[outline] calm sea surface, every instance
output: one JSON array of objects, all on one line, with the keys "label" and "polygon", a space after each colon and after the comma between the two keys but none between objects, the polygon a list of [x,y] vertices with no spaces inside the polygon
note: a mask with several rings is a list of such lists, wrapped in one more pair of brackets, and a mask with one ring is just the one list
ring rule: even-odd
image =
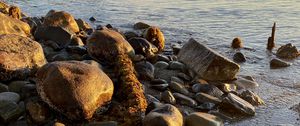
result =
[{"label": "calm sea surface", "polygon": [[7,2],[20,6],[24,12],[31,16],[44,16],[50,9],[63,10],[71,13],[77,18],[81,18],[88,21],[89,17],[93,16],[100,22],[92,23],[92,26],[110,24],[123,30],[131,30],[133,24],[140,21],[161,27],[166,37],[167,44],[173,43],[179,41],[185,42],[192,37],[204,43],[230,58],[231,58],[235,51],[230,49],[230,43],[234,37],[239,36],[243,39],[246,47],[253,48],[255,51],[245,50],[240,50],[247,56],[247,62],[241,65],[241,75],[251,75],[260,83],[260,87],[254,90],[266,101],[267,105],[263,107],[258,107],[256,116],[239,122],[228,124],[231,125],[264,125],[287,124],[300,125],[299,118],[299,114],[289,109],[292,106],[300,102],[300,58],[288,61],[294,64],[293,66],[281,69],[269,69],[269,60],[275,57],[265,49],[267,40],[271,33],[271,29],[273,22],[277,22],[276,41],[277,47],[290,42],[297,46],[300,50],[300,1],[278,0],[248,0],[246,1],[232,0],[144,0],[7,0]]}]

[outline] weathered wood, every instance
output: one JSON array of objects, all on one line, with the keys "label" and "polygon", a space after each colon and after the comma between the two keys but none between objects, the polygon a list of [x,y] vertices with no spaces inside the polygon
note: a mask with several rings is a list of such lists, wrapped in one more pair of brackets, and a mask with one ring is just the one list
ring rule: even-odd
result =
[{"label": "weathered wood", "polygon": [[276,23],[275,21],[272,28],[272,32],[271,37],[268,38],[268,42],[267,47],[268,50],[272,50],[275,46],[275,35],[276,27]]},{"label": "weathered wood", "polygon": [[221,55],[208,47],[193,39],[190,39],[188,43],[186,43],[180,51],[178,55],[178,59],[182,62],[186,64],[189,68],[193,69],[199,76],[206,80],[216,81],[233,80],[239,70],[240,66],[227,58]]}]

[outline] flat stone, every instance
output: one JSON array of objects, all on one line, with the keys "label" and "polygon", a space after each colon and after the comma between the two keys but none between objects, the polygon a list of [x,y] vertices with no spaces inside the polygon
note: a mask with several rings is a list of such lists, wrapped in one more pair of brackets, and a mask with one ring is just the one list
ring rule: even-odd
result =
[{"label": "flat stone", "polygon": [[207,113],[197,112],[191,114],[185,118],[185,126],[222,126],[224,125],[222,120],[218,117]]},{"label": "flat stone", "polygon": [[291,66],[292,64],[279,59],[275,58],[271,60],[270,63],[270,67],[273,68],[279,68]]},{"label": "flat stone", "polygon": [[169,91],[164,91],[161,96],[161,100],[167,103],[171,104],[175,104],[176,102],[176,100],[172,93]]},{"label": "flat stone", "polygon": [[162,79],[155,79],[150,82],[150,83],[155,85],[156,84],[164,84],[168,83],[166,80]]},{"label": "flat stone", "polygon": [[186,43],[180,51],[178,55],[178,59],[196,72],[201,77],[206,80],[213,81],[217,81],[232,80],[237,76],[235,75],[239,72],[240,66],[227,58],[221,55],[215,51],[195,40],[194,39],[190,39],[188,43]]},{"label": "flat stone", "polygon": [[255,106],[264,105],[265,105],[264,101],[256,94],[253,92],[249,90],[246,90],[242,92],[239,96],[246,101]]},{"label": "flat stone", "polygon": [[182,79],[186,81],[190,81],[192,78],[184,73],[178,73],[177,76]]},{"label": "flat stone", "polygon": [[151,88],[161,91],[165,91],[169,86],[169,84],[167,83],[163,84],[154,84],[150,85]]},{"label": "flat stone", "polygon": [[213,85],[209,84],[194,84],[192,87],[193,92],[197,93],[200,92],[205,93],[218,98],[222,98],[223,93],[224,94],[220,89]]},{"label": "flat stone", "polygon": [[19,107],[18,104],[15,103],[10,101],[1,101],[0,104],[0,119],[6,123],[12,120],[16,120],[23,112]]},{"label": "flat stone", "polygon": [[0,101],[9,101],[13,102],[18,103],[20,99],[20,95],[14,92],[3,92],[1,93],[0,94]]},{"label": "flat stone", "polygon": [[189,93],[189,91],[184,87],[185,86],[181,84],[173,81],[171,81],[171,83],[169,85],[170,88],[176,92],[186,95],[190,94]]},{"label": "flat stone", "polygon": [[151,95],[147,94],[148,95],[145,95],[148,105],[149,104],[153,102],[160,102],[158,99]]},{"label": "flat stone", "polygon": [[253,81],[243,78],[239,78],[231,83],[234,83],[232,84],[238,85],[236,86],[240,89],[249,89],[250,87],[250,89],[258,87],[259,85],[257,82]]},{"label": "flat stone", "polygon": [[170,61],[169,64],[169,69],[174,70],[181,70],[181,71],[185,70],[186,66],[182,63],[177,61]]},{"label": "flat stone", "polygon": [[229,93],[223,100],[221,106],[222,109],[223,107],[223,110],[227,110],[236,111],[242,114],[244,114],[254,116],[255,114],[255,109],[251,104],[237,96],[231,93]]},{"label": "flat stone", "polygon": [[175,98],[177,103],[188,106],[192,107],[196,107],[197,106],[197,102],[191,98],[182,94],[178,93],[173,93],[173,95]]},{"label": "flat stone", "polygon": [[207,102],[206,102],[204,103],[203,103],[196,107],[198,109],[205,110],[203,111],[212,110],[215,108],[216,104]]},{"label": "flat stone", "polygon": [[218,104],[222,102],[222,100],[218,98],[205,93],[197,93],[195,96],[196,101],[200,103],[204,103],[207,102],[211,103]]},{"label": "flat stone", "polygon": [[160,69],[165,69],[169,67],[169,64],[167,62],[161,61],[159,61],[154,64],[155,68]]},{"label": "flat stone", "polygon": [[157,61],[163,61],[168,63],[169,61],[170,63],[170,60],[167,56],[162,54],[158,54],[156,58]]},{"label": "flat stone", "polygon": [[8,92],[9,90],[7,85],[0,83],[0,93],[3,92]]},{"label": "flat stone", "polygon": [[177,76],[177,73],[181,71],[175,70],[161,69],[155,69],[155,75],[154,73],[155,78],[163,79],[169,82],[171,81],[171,77]]},{"label": "flat stone", "polygon": [[174,106],[169,104],[166,104],[154,109],[146,115],[143,121],[143,126],[183,126],[183,119],[182,115],[178,109]]},{"label": "flat stone", "polygon": [[171,78],[171,82],[176,82],[183,85],[184,83],[185,82],[181,79],[175,76],[174,76],[172,77]]},{"label": "flat stone", "polygon": [[7,86],[9,86],[9,91],[11,92],[20,93],[22,87],[26,86],[24,85],[31,83],[27,81],[14,81],[10,82],[11,83]]}]

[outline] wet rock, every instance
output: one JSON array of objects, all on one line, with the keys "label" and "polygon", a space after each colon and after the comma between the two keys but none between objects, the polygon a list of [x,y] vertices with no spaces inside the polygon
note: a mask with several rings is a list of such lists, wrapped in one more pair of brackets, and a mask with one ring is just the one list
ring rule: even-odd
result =
[{"label": "wet rock", "polygon": [[169,64],[167,62],[161,61],[159,61],[154,64],[155,68],[160,69],[165,69],[169,67]]},{"label": "wet rock", "polygon": [[74,120],[83,119],[90,119],[97,108],[98,108],[110,101],[114,90],[113,84],[109,77],[96,65],[91,65],[87,63],[76,61],[62,61],[56,62],[49,63],[43,66],[37,73],[37,90],[43,101],[47,103],[49,106],[65,115],[70,119]]},{"label": "wet rock", "polygon": [[135,55],[131,58],[133,62],[138,62],[146,60],[144,59],[146,58],[142,55],[138,54],[136,55]]},{"label": "wet rock", "polygon": [[36,85],[32,84],[28,84],[26,85],[21,88],[21,93],[20,91],[21,97],[21,98],[25,99],[33,96],[37,96],[38,94],[36,89]]},{"label": "wet rock", "polygon": [[239,78],[231,83],[235,84],[238,88],[238,89],[242,89],[255,88],[259,86],[259,84],[257,82],[253,81],[243,78]]},{"label": "wet rock", "polygon": [[43,25],[46,26],[61,27],[67,29],[68,31],[75,32],[75,33],[79,32],[79,28],[77,23],[76,22],[74,18],[71,14],[67,13],[68,12],[60,11],[50,10],[46,15],[44,19]]},{"label": "wet rock", "polygon": [[1,93],[0,94],[0,99],[1,103],[3,101],[9,101],[13,102],[18,103],[20,99],[20,95],[14,92],[3,92]]},{"label": "wet rock", "polygon": [[76,22],[78,26],[80,31],[86,31],[92,29],[92,28],[88,23],[81,19],[75,19]]},{"label": "wet rock", "polygon": [[277,50],[276,55],[276,56],[280,58],[284,58],[289,59],[298,57],[300,54],[300,53],[296,47],[297,46],[295,46],[290,43],[288,44],[287,44],[283,46],[282,46]]},{"label": "wet rock", "polygon": [[14,34],[19,35],[25,37],[30,36],[31,34],[31,29],[29,25],[28,24],[17,19],[15,19],[6,15],[2,13],[0,13],[0,20],[1,18],[0,27],[0,34]]},{"label": "wet rock", "polygon": [[183,124],[183,118],[179,110],[174,106],[169,104],[165,104],[153,110],[148,114],[146,116],[143,121],[143,126],[182,126]]},{"label": "wet rock", "polygon": [[157,47],[152,44],[145,39],[140,37],[135,37],[128,40],[128,41],[135,51],[136,54],[141,54],[145,56],[147,58],[151,58],[155,56],[155,55],[158,51]]},{"label": "wet rock", "polygon": [[136,32],[130,31],[128,31],[124,33],[124,35],[126,39],[127,40],[128,40],[135,37],[139,37],[139,36]]},{"label": "wet rock", "polygon": [[134,24],[133,28],[137,30],[146,29],[150,27],[151,26],[143,22],[139,22],[135,24]]},{"label": "wet rock", "polygon": [[170,63],[170,60],[167,56],[162,54],[158,54],[156,58],[157,61],[163,61],[168,63],[169,61]]},{"label": "wet rock", "polygon": [[91,122],[85,126],[118,126],[118,123],[114,121],[107,121],[105,122]]},{"label": "wet rock", "polygon": [[171,78],[172,77],[177,76],[177,73],[181,71],[175,70],[161,69],[155,69],[155,74],[154,74],[156,79],[157,78],[163,79],[169,82],[170,82]]},{"label": "wet rock", "polygon": [[87,42],[87,47],[89,55],[99,61],[107,62],[110,63],[114,61],[116,56],[119,54],[123,53],[127,53],[128,55],[132,57],[134,54],[134,50],[130,44],[125,40],[121,34],[115,31],[108,29],[104,29],[102,30],[94,32],[88,39]]},{"label": "wet rock", "polygon": [[222,100],[218,98],[205,93],[197,93],[195,96],[196,101],[200,103],[204,103],[208,102],[211,103],[218,104],[222,102]]},{"label": "wet rock", "polygon": [[231,92],[236,92],[237,90],[237,86],[233,84],[222,83],[219,85],[217,85],[218,88],[224,92],[228,93]]},{"label": "wet rock", "polygon": [[163,101],[170,104],[175,104],[176,102],[176,100],[172,93],[169,91],[164,91],[162,94],[161,98],[162,100]]},{"label": "wet rock", "polygon": [[178,73],[177,76],[182,79],[186,81],[190,81],[192,78],[184,73]]},{"label": "wet rock", "polygon": [[92,16],[92,17],[89,18],[89,21],[94,22],[96,21],[96,18]]},{"label": "wet rock", "polygon": [[77,54],[82,55],[87,54],[87,49],[83,46],[67,46],[66,51],[73,54]]},{"label": "wet rock", "polygon": [[194,70],[200,77],[206,80],[215,81],[229,80],[233,80],[239,70],[239,65],[226,58],[208,47],[193,39],[190,39],[188,43],[185,44],[181,50],[178,55],[179,61],[183,62],[185,64],[190,68]]},{"label": "wet rock", "polygon": [[160,79],[155,79],[151,81],[151,86],[149,87],[156,89],[160,91],[162,91],[166,90],[169,85],[166,80]]},{"label": "wet rock", "polygon": [[165,104],[163,104],[159,102],[153,102],[149,103],[146,109],[145,115],[146,113],[146,115],[153,110],[160,107],[164,105]]},{"label": "wet rock", "polygon": [[175,76],[174,76],[172,77],[171,78],[171,82],[174,81],[172,82],[176,82],[180,84],[184,85],[184,81],[181,79]]},{"label": "wet rock", "polygon": [[64,50],[65,51],[60,51],[60,52],[49,59],[47,59],[51,62],[56,61],[66,61],[71,59],[71,57],[69,53]]},{"label": "wet rock", "polygon": [[22,88],[23,87],[31,82],[25,81],[13,81],[9,83],[11,84],[7,85],[9,86],[9,91],[11,92],[20,93],[20,92]]},{"label": "wet rock", "polygon": [[173,95],[175,98],[177,103],[179,103],[179,104],[188,106],[192,107],[196,107],[197,106],[197,102],[191,98],[185,95],[178,93],[173,93]]},{"label": "wet rock", "polygon": [[169,64],[169,69],[174,70],[181,70],[181,71],[185,70],[186,66],[182,63],[177,61],[170,61]]},{"label": "wet rock", "polygon": [[235,49],[240,48],[244,47],[243,46],[243,42],[241,38],[239,37],[235,38],[234,38],[232,42],[231,47]]},{"label": "wet rock", "polygon": [[64,47],[71,42],[72,38],[72,36],[75,34],[71,32],[62,27],[50,26],[40,26],[42,27],[37,27],[37,28],[34,34],[35,39],[40,40],[51,40],[53,41],[61,47],[59,48],[63,48]]},{"label": "wet rock", "polygon": [[244,78],[251,81],[255,81],[255,79],[251,76],[241,76]]},{"label": "wet rock", "polygon": [[291,66],[291,63],[286,62],[282,60],[275,58],[271,60],[270,63],[270,67],[276,69],[274,68],[279,68]]},{"label": "wet rock", "polygon": [[0,93],[4,92],[8,92],[9,90],[7,85],[0,83]]},{"label": "wet rock", "polygon": [[170,88],[176,92],[186,95],[190,94],[189,93],[189,91],[184,87],[185,86],[181,84],[174,81],[171,81],[171,83],[169,85]]},{"label": "wet rock", "polygon": [[146,61],[142,61],[135,64],[135,70],[137,71],[138,75],[139,78],[145,80],[152,80],[154,77],[154,67],[150,62]]},{"label": "wet rock", "polygon": [[185,118],[185,125],[188,126],[222,126],[224,125],[222,120],[218,117],[207,113],[197,112],[191,114]]},{"label": "wet rock", "polygon": [[192,87],[193,92],[197,93],[200,92],[205,93],[218,98],[222,98],[223,93],[224,94],[220,89],[213,85],[209,84],[194,84]]},{"label": "wet rock", "polygon": [[6,123],[10,121],[15,120],[22,115],[23,112],[18,105],[19,104],[14,103],[16,102],[6,101],[1,101],[0,104],[0,120],[1,120],[5,123]]},{"label": "wet rock", "polygon": [[67,45],[76,46],[84,46],[84,44],[81,38],[76,36],[72,36],[72,38],[69,44]]},{"label": "wet rock", "polygon": [[221,109],[223,110],[238,112],[242,114],[244,114],[254,116],[255,114],[255,109],[251,104],[237,96],[231,93],[229,93],[223,100],[221,105]]},{"label": "wet rock", "polygon": [[208,102],[204,102],[206,103],[203,103],[195,108],[198,108],[196,109],[207,110],[205,111],[209,110],[213,110],[215,108],[216,104]]},{"label": "wet rock", "polygon": [[242,92],[239,96],[246,101],[255,106],[264,105],[265,105],[264,101],[256,94],[249,90],[246,90]]},{"label": "wet rock", "polygon": [[51,113],[49,108],[41,101],[40,101],[36,98],[32,98],[32,99],[27,101],[25,107],[26,105],[27,118],[29,124],[43,125],[50,121],[51,119]]},{"label": "wet rock", "polygon": [[151,95],[148,94],[146,95],[145,96],[147,100],[148,105],[149,104],[153,102],[160,102],[158,99]]},{"label": "wet rock", "polygon": [[172,49],[174,54],[177,55],[181,49],[183,47],[179,45],[181,44],[174,43],[176,44],[171,45]]},{"label": "wet rock", "polygon": [[234,61],[238,63],[245,62],[246,62],[246,59],[243,53],[239,52],[238,52],[234,54],[233,59]]},{"label": "wet rock", "polygon": [[144,33],[144,38],[148,40],[151,43],[157,47],[159,52],[162,52],[164,50],[165,46],[165,39],[163,34],[160,29],[160,28],[154,26],[150,26],[152,27],[147,28]]}]

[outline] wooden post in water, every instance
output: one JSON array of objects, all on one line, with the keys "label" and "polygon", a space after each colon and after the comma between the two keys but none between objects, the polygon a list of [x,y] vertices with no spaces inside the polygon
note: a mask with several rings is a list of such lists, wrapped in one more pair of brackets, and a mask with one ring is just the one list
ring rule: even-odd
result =
[{"label": "wooden post in water", "polygon": [[267,48],[268,50],[272,50],[275,46],[275,33],[276,27],[276,23],[275,21],[272,28],[272,32],[271,37],[268,38]]}]

